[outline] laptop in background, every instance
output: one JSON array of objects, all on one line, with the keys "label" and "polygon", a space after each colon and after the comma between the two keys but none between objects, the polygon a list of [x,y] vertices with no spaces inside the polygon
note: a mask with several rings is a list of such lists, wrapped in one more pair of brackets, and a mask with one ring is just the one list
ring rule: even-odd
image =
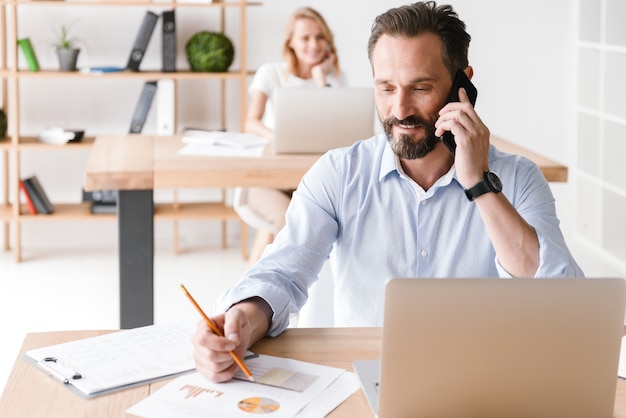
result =
[{"label": "laptop in background", "polygon": [[613,416],[618,364],[626,303],[626,281],[619,279],[392,279],[386,284],[381,361],[355,361],[354,366],[365,394],[376,416],[381,418],[398,417],[528,417],[607,418]]},{"label": "laptop in background", "polygon": [[289,153],[323,153],[334,148],[349,146],[358,140],[370,138],[373,134],[376,115],[373,88],[280,88],[275,90],[273,99],[273,106],[275,118],[274,133],[274,150],[276,154]]}]

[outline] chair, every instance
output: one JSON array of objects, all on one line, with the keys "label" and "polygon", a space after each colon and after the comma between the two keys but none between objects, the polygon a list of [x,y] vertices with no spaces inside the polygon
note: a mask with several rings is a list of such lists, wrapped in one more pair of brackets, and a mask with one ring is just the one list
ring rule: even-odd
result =
[{"label": "chair", "polygon": [[290,197],[278,189],[264,188],[243,188],[239,187],[234,190],[233,204],[233,208],[245,224],[257,230],[257,234],[248,258],[249,263],[252,264],[260,258],[265,248],[268,244],[272,243],[275,236],[285,224],[285,213],[290,202]]}]

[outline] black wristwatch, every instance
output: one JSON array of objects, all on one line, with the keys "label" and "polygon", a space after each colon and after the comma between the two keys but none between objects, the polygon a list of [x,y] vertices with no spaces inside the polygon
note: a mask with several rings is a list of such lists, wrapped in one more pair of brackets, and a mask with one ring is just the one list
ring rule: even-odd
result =
[{"label": "black wristwatch", "polygon": [[498,176],[494,173],[490,171],[485,171],[483,178],[479,183],[474,186],[464,191],[469,201],[472,201],[483,194],[490,192],[499,193],[502,191],[502,184]]}]

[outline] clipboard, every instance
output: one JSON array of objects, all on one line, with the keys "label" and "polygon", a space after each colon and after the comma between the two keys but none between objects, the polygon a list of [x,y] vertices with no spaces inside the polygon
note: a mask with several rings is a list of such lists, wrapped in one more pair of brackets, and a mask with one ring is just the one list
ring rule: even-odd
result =
[{"label": "clipboard", "polygon": [[195,323],[178,323],[155,325],[126,330],[70,342],[29,350],[24,355],[24,359],[81,397],[87,399],[191,372],[195,369],[192,354],[191,338],[195,328]]}]

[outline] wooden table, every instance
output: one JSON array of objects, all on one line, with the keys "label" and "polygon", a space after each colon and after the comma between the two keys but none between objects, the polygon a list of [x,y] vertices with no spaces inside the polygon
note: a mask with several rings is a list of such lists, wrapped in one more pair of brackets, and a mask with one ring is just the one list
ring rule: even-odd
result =
[{"label": "wooden table", "polygon": [[[25,418],[36,417],[59,418],[88,417],[92,418],[105,417],[131,417],[124,411],[170,381],[168,380],[133,388],[88,400],[81,398],[19,357],[11,373],[0,402],[0,416],[4,418]],[[279,338],[261,340],[252,349],[256,352],[352,370],[352,361],[356,359],[379,359],[381,328],[297,328],[286,330]],[[27,334],[20,355],[26,350],[63,342],[99,335],[110,331],[71,331]],[[333,418],[364,417],[373,416],[361,391],[358,390],[329,415]],[[616,391],[615,418],[626,418],[626,381],[618,378]]]},{"label": "wooden table", "polygon": [[[153,324],[153,280],[154,254],[153,217],[154,213],[153,190],[161,188],[191,188],[270,187],[286,189],[296,188],[302,177],[320,155],[276,155],[268,148],[262,158],[184,156],[176,153],[183,145],[179,136],[167,137],[134,136],[97,137],[86,167],[85,190],[113,189],[118,191],[118,214],[120,289],[120,328],[129,328]],[[567,181],[567,167],[497,137],[492,137],[492,143],[502,150],[525,155],[536,162],[548,181]]]},{"label": "wooden table", "polygon": [[152,324],[154,316],[153,299],[154,240],[153,219],[154,209],[153,190],[161,188],[259,187],[296,188],[303,175],[319,157],[319,155],[275,155],[269,149],[262,158],[185,156],[176,153],[183,145],[179,136],[171,137],[132,136],[97,137],[87,164],[85,179],[85,190],[90,191],[104,189],[118,190],[118,213],[120,292],[120,328],[131,328]]}]

